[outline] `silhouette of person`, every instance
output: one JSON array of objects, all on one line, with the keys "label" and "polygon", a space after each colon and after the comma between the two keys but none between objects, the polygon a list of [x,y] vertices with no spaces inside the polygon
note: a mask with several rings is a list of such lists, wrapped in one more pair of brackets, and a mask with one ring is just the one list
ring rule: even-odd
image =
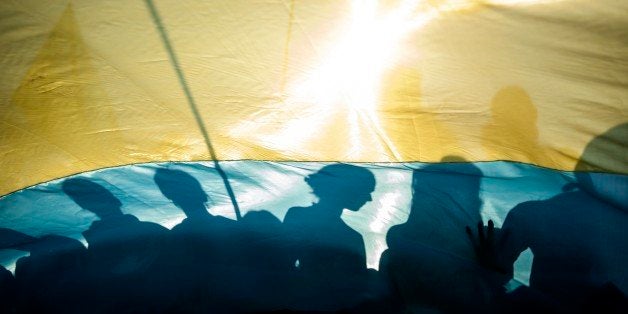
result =
[{"label": "silhouette of person", "polygon": [[538,116],[537,107],[532,101],[531,97],[523,88],[516,86],[507,86],[499,90],[492,99],[490,107],[491,121],[482,128],[482,144],[489,160],[505,159],[519,161],[530,161],[540,165],[550,161],[546,152],[548,148],[539,143],[539,133],[537,125]]},{"label": "silhouette of person", "polygon": [[[289,209],[283,222],[286,232],[286,241],[291,242],[290,260],[297,277],[293,283],[293,292],[300,293],[311,301],[309,310],[330,310],[337,306],[349,306],[360,295],[366,272],[366,254],[362,236],[350,227],[340,218],[344,209],[357,211],[367,202],[372,200],[371,195],[375,187],[375,179],[372,173],[364,168],[347,164],[333,164],[324,167],[317,172],[304,179],[318,198],[317,202],[308,207],[294,207]],[[299,306],[307,306],[308,301],[300,298]]]},{"label": "silhouette of person", "polygon": [[[387,234],[388,250],[384,252],[380,261],[380,271],[390,280],[396,295],[396,303],[407,310],[413,311],[430,310],[459,311],[486,308],[492,293],[491,285],[475,265],[475,258],[472,246],[464,239],[456,239],[456,231],[480,218],[481,199],[479,195],[482,172],[473,164],[463,163],[464,159],[453,156],[448,156],[443,159],[443,163],[429,165],[413,171],[411,209],[406,223],[392,227]],[[453,161],[457,163],[447,163]]]},{"label": "silhouette of person", "polygon": [[40,237],[33,237],[11,229],[0,228],[0,248],[9,248],[29,252],[29,256],[22,257],[16,262],[15,279],[8,278],[9,283],[13,282],[15,300],[11,300],[18,312],[29,313],[70,313],[77,312],[77,304],[82,297],[81,292],[82,282],[81,273],[84,263],[86,249],[80,242],[74,239],[56,235],[47,235]]},{"label": "silhouette of person", "polygon": [[236,261],[238,277],[235,277],[239,284],[237,293],[241,300],[257,300],[254,302],[239,302],[238,311],[247,312],[272,311],[282,310],[286,308],[285,294],[289,286],[289,279],[290,259],[285,241],[284,229],[280,220],[268,211],[261,210],[257,211],[249,211],[238,221],[239,227],[238,243],[239,255]]},{"label": "silhouette of person", "polygon": [[0,266],[0,312],[5,313],[14,313],[16,309],[15,305],[16,291],[17,289],[14,276],[11,272],[2,266]]},{"label": "silhouette of person", "polygon": [[100,185],[84,178],[72,178],[65,180],[62,184],[63,191],[76,203],[84,209],[97,215],[99,219],[94,221],[88,230],[84,231],[83,235],[88,243],[86,277],[93,285],[90,289],[92,294],[102,311],[129,310],[138,307],[151,306],[149,289],[153,287],[152,268],[159,259],[162,252],[162,247],[168,235],[168,229],[156,223],[140,221],[135,216],[128,214],[123,214],[121,210],[122,204],[112,193]]},{"label": "silhouette of person", "polygon": [[287,255],[286,249],[284,244],[276,240],[284,238],[281,221],[268,211],[262,210],[257,211],[250,211],[245,214],[240,221],[242,234],[240,238],[242,243],[247,245],[247,250],[240,253],[244,258],[247,265],[254,266],[259,269],[270,270],[284,270],[290,267],[290,261]]},{"label": "silhouette of person", "polygon": [[239,282],[238,272],[232,270],[234,266],[240,264],[240,254],[241,249],[238,245],[238,226],[235,221],[221,216],[214,216],[207,211],[206,204],[209,200],[208,196],[203,190],[199,182],[192,176],[184,171],[164,168],[160,168],[155,172],[154,180],[164,196],[170,200],[185,213],[186,218],[172,229],[170,233],[171,238],[170,253],[174,269],[179,269],[173,273],[176,284],[180,289],[175,305],[179,310],[184,308],[190,311],[229,311],[229,307],[237,306],[230,298],[236,297]]},{"label": "silhouette of person", "polygon": [[[511,309],[516,307],[522,311],[544,309],[569,312],[600,311],[603,305],[608,312],[614,311],[624,313],[628,310],[628,270],[628,212],[625,200],[628,189],[628,178],[624,175],[580,172],[576,173],[577,183],[565,186],[565,192],[546,200],[525,202],[517,205],[508,213],[501,230],[495,228],[491,220],[487,229],[478,224],[478,239],[467,229],[476,246],[479,259],[485,266],[507,274],[507,278],[512,278],[514,262],[521,252],[529,248],[534,254],[530,279],[530,290],[524,286],[509,295]],[[596,170],[598,164],[609,164],[619,171],[628,169],[627,151],[628,143],[628,124],[622,124],[597,137],[588,144],[576,168],[577,171]]]},{"label": "silhouette of person", "polygon": [[15,313],[15,302],[16,292],[17,288],[15,284],[15,279],[12,273],[2,266],[0,266],[0,313]]}]

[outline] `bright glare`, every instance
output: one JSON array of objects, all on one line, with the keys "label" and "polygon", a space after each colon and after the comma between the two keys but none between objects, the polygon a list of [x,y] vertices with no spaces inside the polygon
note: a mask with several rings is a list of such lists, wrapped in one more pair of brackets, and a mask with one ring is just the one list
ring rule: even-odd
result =
[{"label": "bright glare", "polygon": [[[353,0],[350,13],[338,39],[324,50],[322,58],[301,77],[289,82],[277,106],[281,112],[275,111],[268,116],[256,117],[256,121],[244,121],[230,132],[235,137],[244,136],[273,149],[306,152],[313,150],[312,141],[329,135],[338,128],[338,120],[347,125],[349,142],[342,144],[351,148],[346,154],[347,159],[363,157],[362,150],[367,146],[378,151],[387,151],[393,159],[402,160],[396,147],[382,127],[376,112],[383,76],[398,60],[406,38],[421,27],[446,13],[466,10],[485,3],[500,4],[525,4],[551,2],[555,0],[399,0],[396,7],[384,7],[376,0]],[[270,125],[273,129],[263,129]]]},{"label": "bright glare", "polygon": [[[362,143],[365,139],[372,139],[367,143],[378,143],[377,150],[388,151],[396,160],[401,160],[399,153],[382,128],[375,112],[383,74],[397,61],[401,43],[407,36],[420,27],[438,16],[440,10],[453,8],[452,6],[427,4],[427,1],[413,0],[401,1],[397,7],[382,12],[378,1],[354,0],[348,20],[337,41],[331,44],[324,54],[319,64],[314,66],[301,77],[289,83],[282,102],[277,106],[285,111],[289,119],[278,128],[267,132],[257,140],[272,148],[298,150],[309,148],[308,142],[334,129],[334,124],[339,120],[330,118],[340,116],[347,125],[349,141],[345,146],[353,148],[349,152],[349,158],[361,155]],[[233,135],[256,136],[256,122],[244,121],[232,131]],[[278,122],[272,117],[264,117],[260,122]]]},{"label": "bright glare", "polygon": [[387,222],[393,220],[393,216],[398,206],[398,200],[402,197],[401,193],[397,192],[391,192],[383,195],[379,200],[379,205],[377,209],[376,215],[374,220],[370,223],[369,228],[372,232],[378,233],[382,233],[384,229],[388,227]]},{"label": "bright glare", "polygon": [[383,15],[378,12],[378,5],[376,1],[354,0],[350,22],[337,43],[333,45],[321,64],[315,67],[306,75],[305,80],[299,82],[289,90],[289,94],[298,98],[307,95],[309,100],[318,106],[328,107],[343,104],[358,110],[364,109],[371,110],[375,107],[382,74],[387,69],[395,62],[399,44],[408,34],[435,16],[436,10],[426,10],[418,14],[413,14],[418,5],[419,1],[406,1],[397,9],[387,14]]}]

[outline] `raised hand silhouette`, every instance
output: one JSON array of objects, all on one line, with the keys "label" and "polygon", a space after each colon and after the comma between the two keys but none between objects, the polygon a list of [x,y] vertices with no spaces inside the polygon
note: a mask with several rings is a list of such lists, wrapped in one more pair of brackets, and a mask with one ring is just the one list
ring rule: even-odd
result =
[{"label": "raised hand silhouette", "polygon": [[505,241],[508,235],[508,232],[504,232],[494,226],[494,222],[490,219],[485,227],[481,221],[477,223],[477,237],[472,231],[471,227],[467,226],[465,228],[467,234],[473,246],[479,264],[485,267],[501,273],[508,273],[508,268],[503,266],[500,262],[499,251],[499,245],[498,241]]}]

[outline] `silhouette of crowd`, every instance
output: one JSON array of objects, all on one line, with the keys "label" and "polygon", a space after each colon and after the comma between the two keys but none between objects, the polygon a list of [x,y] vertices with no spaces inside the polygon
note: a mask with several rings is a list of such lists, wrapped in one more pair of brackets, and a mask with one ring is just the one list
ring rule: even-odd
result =
[{"label": "silhouette of crowd", "polygon": [[[185,313],[290,312],[403,313],[486,313],[539,312],[562,313],[628,312],[628,205],[612,196],[627,192],[625,177],[606,175],[602,181],[596,173],[579,172],[575,183],[565,186],[564,192],[549,199],[524,202],[513,208],[499,229],[492,220],[483,225],[480,217],[482,172],[478,167],[455,156],[447,156],[442,161],[413,171],[411,204],[407,221],[390,229],[387,234],[387,250],[382,254],[378,271],[367,268],[363,236],[341,220],[342,210],[358,211],[370,200],[377,183],[373,174],[364,167],[340,163],[328,165],[304,179],[318,200],[309,206],[290,208],[282,222],[266,210],[250,211],[237,221],[210,214],[206,207],[210,199],[197,180],[185,171],[164,167],[156,170],[154,180],[162,194],[185,214],[185,219],[170,230],[158,224],[144,221],[122,211],[124,204],[104,187],[85,177],[70,178],[62,182],[63,191],[77,204],[98,217],[83,234],[88,246],[75,239],[56,235],[34,237],[8,228],[0,228],[0,248],[26,251],[29,255],[17,260],[14,274],[0,267],[0,313]],[[513,263],[525,249],[530,249],[534,256],[529,286],[523,285],[509,291],[504,287],[513,277]],[[595,151],[609,138],[620,138],[626,134],[628,123],[610,130],[589,144],[581,162],[584,168],[588,151]]]}]

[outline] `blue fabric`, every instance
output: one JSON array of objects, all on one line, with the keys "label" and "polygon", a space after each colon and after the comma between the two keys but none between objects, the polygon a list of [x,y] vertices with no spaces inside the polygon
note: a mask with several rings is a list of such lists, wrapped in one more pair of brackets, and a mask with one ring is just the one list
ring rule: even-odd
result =
[{"label": "blue fabric", "polygon": [[[609,284],[623,293],[628,291],[626,271],[619,266],[628,264],[628,255],[619,248],[626,247],[628,212],[580,188],[576,174],[512,162],[467,162],[379,164],[375,163],[343,164],[314,162],[221,161],[234,190],[244,218],[237,222],[222,180],[210,162],[143,164],[104,169],[43,183],[0,198],[1,255],[0,264],[14,271],[16,259],[29,254],[46,261],[47,251],[29,249],[27,243],[63,243],[63,252],[81,251],[97,263],[99,269],[88,271],[90,282],[99,282],[103,267],[125,280],[124,274],[155,267],[165,274],[177,269],[195,270],[191,273],[161,277],[157,283],[140,276],[134,280],[144,287],[180,287],[182,278],[188,278],[184,291],[220,288],[221,292],[206,301],[221,309],[234,310],[240,299],[253,299],[260,304],[248,310],[296,309],[301,310],[333,310],[354,306],[365,300],[355,296],[389,295],[392,281],[404,303],[428,307],[451,303],[460,306],[486,306],[497,293],[495,287],[550,287],[545,270],[534,274],[534,268],[567,269],[550,258],[551,262],[539,262],[552,252],[562,257],[558,263],[572,264],[585,257],[574,270],[560,275],[579,282],[589,275],[597,276],[594,280],[600,287]],[[477,263],[473,243],[465,233],[465,227],[489,221],[514,233],[517,244],[510,248],[505,274],[495,275]],[[127,289],[116,289],[129,305],[145,294],[132,294],[145,289],[124,285]],[[626,182],[628,176],[613,174],[594,174],[596,184]],[[269,284],[279,291],[291,291],[284,304],[268,288]],[[176,289],[147,290],[146,295],[165,294],[177,296]],[[75,263],[77,258],[59,260],[50,267]],[[192,285],[198,278],[211,278],[201,287]],[[186,295],[172,302],[195,302]],[[427,296],[434,304],[416,299],[417,295]],[[157,252],[163,244],[167,249],[166,258]],[[70,281],[86,274],[65,274]],[[122,285],[117,281],[106,281],[105,286]],[[103,307],[114,311],[119,303]],[[286,268],[295,273],[282,277]],[[567,279],[556,277],[559,285]],[[51,242],[51,236],[63,239]]]}]

